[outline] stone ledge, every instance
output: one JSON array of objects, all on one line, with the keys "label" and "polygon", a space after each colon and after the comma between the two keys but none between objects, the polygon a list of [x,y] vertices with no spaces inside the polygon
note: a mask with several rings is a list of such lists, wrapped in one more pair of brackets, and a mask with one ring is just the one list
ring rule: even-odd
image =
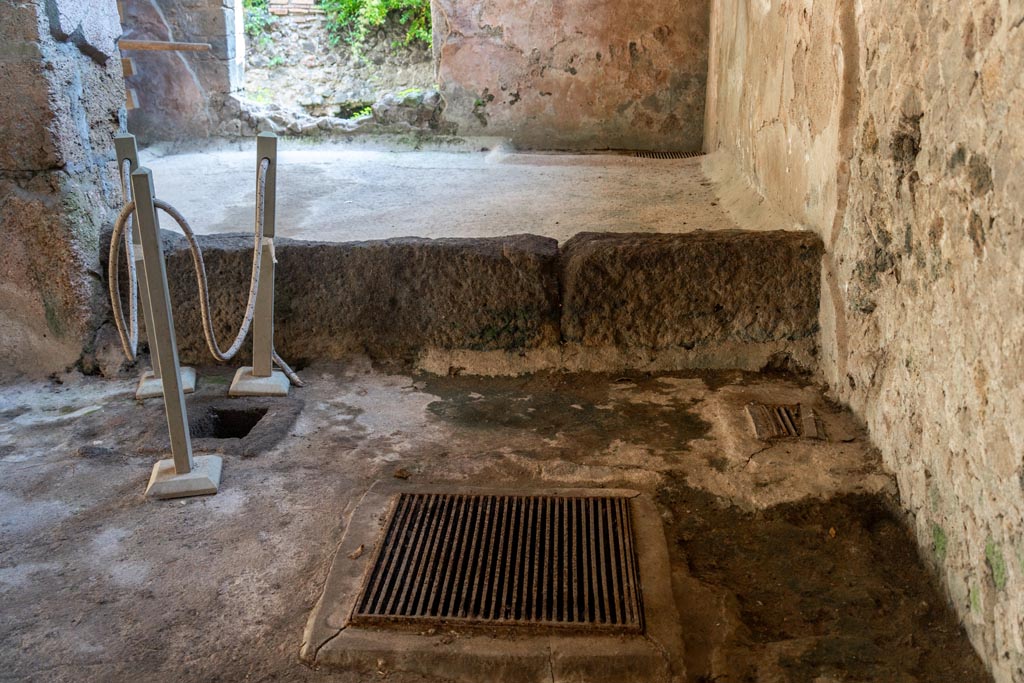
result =
[{"label": "stone ledge", "polygon": [[819,237],[807,232],[702,231],[684,234],[580,233],[562,247],[563,302],[562,329],[563,341],[589,347],[694,350],[726,343],[757,344],[812,339],[818,330],[820,263],[823,247]]},{"label": "stone ledge", "polygon": [[[485,239],[431,239],[409,238],[350,243],[320,243],[277,240],[276,346],[286,360],[340,358],[363,352],[375,359],[412,360],[421,348],[434,347],[485,350],[538,348],[558,344],[558,253],[556,240],[527,235]],[[199,237],[210,282],[213,321],[222,344],[228,345],[243,317],[250,276],[252,238],[239,235]],[[209,359],[203,338],[192,261],[183,238],[168,234],[168,274],[182,363]],[[240,353],[239,363],[248,357]]]},{"label": "stone ledge", "polygon": [[[813,369],[817,342],[821,241],[811,233],[726,231],[682,234],[579,234],[558,250],[556,240],[529,235],[479,239],[437,239],[408,238],[348,243],[319,243],[282,239],[277,242],[276,345],[283,358],[294,363],[317,359],[344,359],[360,353],[379,361],[395,361],[431,372],[503,375],[555,370],[614,372],[627,370],[730,369],[758,370],[768,366]],[[242,320],[250,278],[252,237],[237,234],[200,236],[210,283],[214,324],[221,343],[227,347]],[[180,356],[183,363],[209,363],[201,325],[192,260],[182,237],[167,231],[164,238]],[[233,364],[244,364],[250,359],[248,342]]]}]

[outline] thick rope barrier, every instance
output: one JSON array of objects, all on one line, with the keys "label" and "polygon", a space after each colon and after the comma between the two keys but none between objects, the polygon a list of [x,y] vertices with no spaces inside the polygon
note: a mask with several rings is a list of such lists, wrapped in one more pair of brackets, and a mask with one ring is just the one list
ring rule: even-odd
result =
[{"label": "thick rope barrier", "polygon": [[[188,243],[197,280],[204,337],[208,348],[215,359],[222,362],[229,361],[237,354],[249,333],[254,318],[259,277],[262,263],[262,246],[264,239],[265,188],[269,159],[263,158],[260,165],[257,192],[257,206],[254,250],[248,300],[242,324],[234,340],[226,351],[221,350],[213,325],[209,302],[209,288],[204,259],[193,229],[181,213],[170,204],[160,199],[154,199],[154,206],[172,218],[181,229]],[[134,248],[128,248],[130,289],[133,291],[129,317],[131,322],[125,321],[120,294],[118,244],[123,234],[130,244],[130,231],[125,231],[136,209],[133,198],[123,207],[114,224],[109,255],[108,284],[114,319],[124,352],[130,360],[134,360],[137,353],[138,327],[136,308],[137,290],[137,272],[134,266]],[[293,385],[301,387],[303,382],[274,349],[271,358]],[[122,173],[122,186],[126,182]]]},{"label": "thick rope barrier", "polygon": [[[130,217],[124,232],[125,253],[129,278],[129,326],[130,334],[127,343],[130,348],[129,358],[133,359],[137,353],[137,348],[139,331],[138,318],[138,302],[139,296],[138,279],[132,230],[132,218]],[[133,203],[132,193],[130,182],[131,163],[130,159],[125,159],[120,170],[120,181],[125,204]],[[118,241],[112,241],[115,246]],[[124,337],[121,343],[125,343]]]}]

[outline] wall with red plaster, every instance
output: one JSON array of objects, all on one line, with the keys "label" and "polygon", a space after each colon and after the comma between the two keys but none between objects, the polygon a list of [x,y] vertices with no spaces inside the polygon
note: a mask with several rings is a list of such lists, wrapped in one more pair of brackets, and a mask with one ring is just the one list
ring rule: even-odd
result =
[{"label": "wall with red plaster", "polygon": [[439,84],[447,102],[446,118],[458,125],[459,134],[509,137],[523,148],[699,150],[702,144],[709,29],[709,4],[707,0],[637,0],[627,3],[610,0],[552,0],[546,3],[529,0],[433,0],[434,34]]}]

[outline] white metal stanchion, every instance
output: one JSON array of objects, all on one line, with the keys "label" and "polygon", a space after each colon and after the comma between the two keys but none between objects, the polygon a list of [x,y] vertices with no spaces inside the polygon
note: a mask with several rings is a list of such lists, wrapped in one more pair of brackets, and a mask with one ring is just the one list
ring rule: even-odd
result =
[{"label": "white metal stanchion", "polygon": [[158,498],[175,498],[216,493],[219,486],[222,464],[221,458],[216,456],[193,456],[185,406],[170,299],[168,291],[164,258],[154,200],[152,175],[149,169],[139,168],[131,174],[132,193],[136,203],[136,224],[146,265],[144,271],[152,324],[148,331],[151,346],[155,346],[161,363],[161,380],[170,439],[171,458],[158,461],[154,466],[146,494]]},{"label": "white metal stanchion", "polygon": [[257,223],[262,219],[263,231],[261,262],[253,323],[253,366],[238,368],[229,391],[229,396],[287,396],[291,382],[284,373],[273,369],[274,335],[274,295],[276,258],[274,248],[276,200],[277,137],[273,133],[262,133],[257,136]]},{"label": "white metal stanchion", "polygon": [[[125,203],[129,203],[133,194],[130,175],[138,169],[139,165],[136,139],[134,135],[124,133],[115,136],[115,147],[118,165],[118,173],[122,183]],[[134,266],[137,274],[138,299],[142,309],[147,336],[152,337],[154,326],[149,298],[145,263],[138,222],[134,221],[131,239],[133,243],[135,260]],[[156,346],[150,338],[150,353],[152,370],[143,372],[136,393],[136,398],[140,400],[163,396],[160,359]],[[181,383],[184,393],[193,393],[196,385],[196,370],[190,367],[181,367],[180,371]],[[128,296],[135,297],[135,292],[131,291]]]}]

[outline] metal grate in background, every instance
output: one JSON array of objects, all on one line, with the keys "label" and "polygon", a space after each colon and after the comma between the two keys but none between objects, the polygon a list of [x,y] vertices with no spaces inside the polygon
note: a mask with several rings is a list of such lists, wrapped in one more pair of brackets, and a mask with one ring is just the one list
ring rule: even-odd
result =
[{"label": "metal grate in background", "polygon": [[656,159],[678,159],[691,158],[703,156],[703,152],[671,152],[649,151],[636,151],[632,154],[637,158]]},{"label": "metal grate in background", "polygon": [[635,556],[629,500],[622,497],[578,497],[510,495],[400,494],[355,607],[352,623],[368,625],[451,622],[486,625],[564,627],[586,630],[637,632],[643,631],[642,594]]},{"label": "metal grate in background", "polygon": [[753,425],[757,438],[765,440],[771,439],[804,437],[817,438],[818,434],[815,416],[811,409],[804,410],[801,405],[769,404],[752,402],[745,407]]}]

